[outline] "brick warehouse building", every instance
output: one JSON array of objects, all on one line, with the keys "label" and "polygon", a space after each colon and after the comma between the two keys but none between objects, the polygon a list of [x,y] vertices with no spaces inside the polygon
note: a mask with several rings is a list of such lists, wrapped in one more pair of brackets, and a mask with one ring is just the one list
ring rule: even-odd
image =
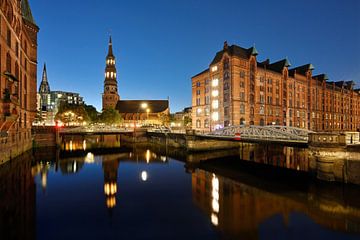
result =
[{"label": "brick warehouse building", "polygon": [[326,74],[312,75],[314,68],[312,64],[308,64],[290,69],[290,62],[286,59],[271,63],[268,59],[262,62],[257,61],[258,52],[255,47],[246,49],[236,45],[228,46],[226,41],[222,50],[217,53],[207,69],[192,77],[192,105],[193,109],[192,118],[192,125],[193,129],[207,132],[214,129],[233,125],[283,125],[304,128],[316,131],[341,131],[358,130],[360,126],[360,89],[354,89],[354,81],[344,81],[330,82]]},{"label": "brick warehouse building", "polygon": [[31,135],[31,125],[36,113],[36,105],[37,51],[37,34],[39,30],[32,15],[28,0],[3,0],[0,6],[0,66],[0,153],[0,162],[15,156],[31,148],[32,144]]}]

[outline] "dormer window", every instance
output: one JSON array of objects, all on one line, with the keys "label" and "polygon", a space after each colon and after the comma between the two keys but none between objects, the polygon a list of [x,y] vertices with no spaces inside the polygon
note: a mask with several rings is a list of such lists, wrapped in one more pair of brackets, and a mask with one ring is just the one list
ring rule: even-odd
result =
[{"label": "dormer window", "polygon": [[217,71],[218,69],[217,65],[216,65],[212,67],[211,70],[213,72]]}]

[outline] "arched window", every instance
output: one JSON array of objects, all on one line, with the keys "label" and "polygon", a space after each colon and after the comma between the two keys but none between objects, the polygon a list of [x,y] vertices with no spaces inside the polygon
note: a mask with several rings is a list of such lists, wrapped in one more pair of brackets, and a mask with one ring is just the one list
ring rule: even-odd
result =
[{"label": "arched window", "polygon": [[264,119],[262,117],[260,120],[260,126],[264,126],[265,124]]},{"label": "arched window", "polygon": [[245,120],[246,119],[242,118],[240,120],[240,125],[245,125]]},{"label": "arched window", "polygon": [[201,121],[200,120],[196,120],[196,126],[197,128],[201,128]]}]

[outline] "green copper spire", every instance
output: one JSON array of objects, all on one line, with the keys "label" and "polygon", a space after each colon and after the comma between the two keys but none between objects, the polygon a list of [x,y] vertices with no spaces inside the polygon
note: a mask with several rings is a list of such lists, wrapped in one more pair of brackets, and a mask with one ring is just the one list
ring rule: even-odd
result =
[{"label": "green copper spire", "polygon": [[287,67],[291,66],[291,64],[289,60],[288,61],[288,57],[286,57],[285,60],[284,66]]},{"label": "green copper spire", "polygon": [[28,0],[21,0],[21,9],[23,18],[28,21],[35,25],[36,25],[36,23],[33,17],[30,6]]},{"label": "green copper spire", "polygon": [[256,48],[255,47],[255,43],[254,45],[251,49],[251,55],[255,56],[258,55],[258,52]]}]

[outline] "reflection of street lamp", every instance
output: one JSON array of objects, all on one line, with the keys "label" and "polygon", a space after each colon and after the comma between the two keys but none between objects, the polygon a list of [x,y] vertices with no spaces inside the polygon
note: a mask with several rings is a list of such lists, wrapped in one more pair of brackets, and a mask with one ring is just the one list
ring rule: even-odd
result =
[{"label": "reflection of street lamp", "polygon": [[150,110],[148,107],[146,110],[147,115],[146,118],[146,122],[148,125],[148,121]]},{"label": "reflection of street lamp", "polygon": [[142,171],[141,174],[141,180],[145,182],[146,180],[147,182],[148,176],[148,175],[146,171]]}]

